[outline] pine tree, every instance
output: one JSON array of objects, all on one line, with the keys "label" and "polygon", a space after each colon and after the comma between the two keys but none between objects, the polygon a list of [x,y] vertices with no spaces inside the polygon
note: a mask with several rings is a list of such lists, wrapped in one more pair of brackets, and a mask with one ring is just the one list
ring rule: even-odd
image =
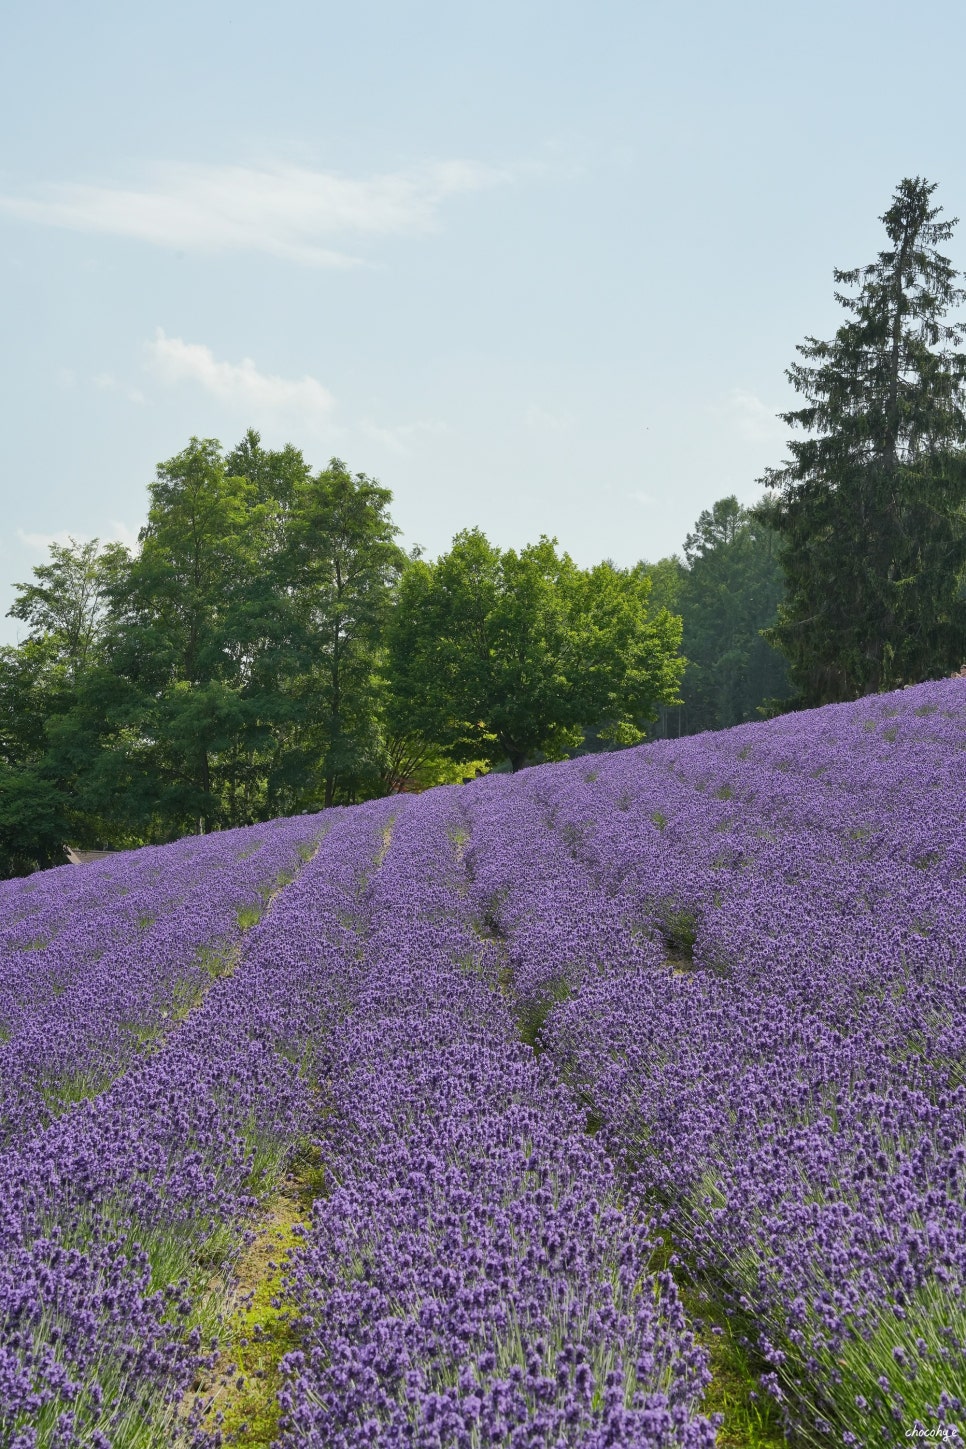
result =
[{"label": "pine tree", "polygon": [[966,656],[966,455],[966,356],[954,350],[962,339],[961,327],[942,320],[966,295],[949,260],[936,249],[950,238],[956,221],[937,221],[942,208],[929,203],[936,184],[906,177],[899,185],[883,220],[890,244],[869,267],[834,272],[836,285],[859,289],[857,295],[834,294],[851,316],[828,343],[809,336],[797,349],[806,362],[793,364],[785,374],[809,405],[779,416],[810,436],[789,442],[790,459],[760,480],[777,493],[770,521],[782,536],[786,597],[769,638],[786,652],[803,705],[842,700],[948,673]]}]

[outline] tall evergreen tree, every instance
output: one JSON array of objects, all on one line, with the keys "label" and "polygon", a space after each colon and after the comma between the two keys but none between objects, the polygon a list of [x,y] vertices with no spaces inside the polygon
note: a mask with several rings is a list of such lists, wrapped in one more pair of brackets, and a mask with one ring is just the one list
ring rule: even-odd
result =
[{"label": "tall evergreen tree", "polygon": [[808,405],[779,415],[810,436],[789,442],[790,459],[761,480],[777,494],[770,522],[782,534],[786,596],[770,638],[786,652],[802,704],[821,704],[937,676],[962,662],[966,637],[966,599],[961,583],[966,563],[965,356],[953,349],[963,340],[961,328],[942,320],[966,295],[949,260],[937,248],[950,238],[956,220],[937,221],[942,208],[929,204],[936,184],[905,178],[882,218],[890,245],[867,267],[834,272],[836,284],[858,289],[857,295],[834,294],[851,316],[828,343],[809,336],[798,349],[806,362],[793,364],[786,374]]}]

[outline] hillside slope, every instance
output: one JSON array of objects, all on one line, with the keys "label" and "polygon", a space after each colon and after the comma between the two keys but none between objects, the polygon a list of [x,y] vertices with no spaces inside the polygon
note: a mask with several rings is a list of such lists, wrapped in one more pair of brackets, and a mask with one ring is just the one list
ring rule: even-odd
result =
[{"label": "hillside slope", "polygon": [[577,760],[44,873],[0,888],[0,1443],[12,1446],[204,1444],[217,1429],[199,1398],[192,1424],[182,1407],[203,1363],[247,1228],[298,1152],[315,1154],[323,1187],[283,1276],[292,1340],[270,1433],[282,1445],[712,1445],[708,1347],[689,1320],[677,1285],[690,1280],[746,1333],[789,1432],[803,1443],[901,1444],[914,1432],[962,1440],[966,1397],[966,973],[966,680],[952,680],[723,732]]}]

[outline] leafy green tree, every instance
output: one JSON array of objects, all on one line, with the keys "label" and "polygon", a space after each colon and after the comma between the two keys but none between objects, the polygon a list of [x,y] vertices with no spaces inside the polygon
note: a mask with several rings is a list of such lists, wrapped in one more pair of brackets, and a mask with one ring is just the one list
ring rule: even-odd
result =
[{"label": "leafy green tree", "polygon": [[69,830],[64,794],[55,781],[47,778],[42,770],[11,767],[0,760],[0,878],[22,875],[49,866],[66,863],[64,846]]},{"label": "leafy green tree", "polygon": [[286,565],[293,592],[297,650],[302,665],[292,687],[307,726],[302,732],[301,751],[319,780],[320,803],[327,807],[339,800],[350,801],[378,790],[384,763],[382,641],[393,591],[406,559],[395,539],[399,531],[389,516],[391,492],[363,473],[352,474],[341,460],[333,457],[325,470],[298,483],[293,496]]},{"label": "leafy green tree", "polygon": [[686,575],[686,569],[680,557],[676,554],[659,559],[656,563],[643,565],[651,584],[649,603],[652,610],[666,609],[673,614],[679,614],[683,587]]},{"label": "leafy green tree", "polygon": [[869,267],[834,272],[836,283],[859,291],[835,297],[851,315],[828,343],[810,336],[798,349],[806,362],[793,365],[786,374],[808,404],[780,416],[809,436],[791,441],[787,463],[766,473],[764,481],[775,493],[774,525],[780,533],[787,594],[771,637],[787,655],[802,704],[821,704],[937,676],[962,663],[966,602],[962,581],[966,565],[965,356],[953,349],[962,339],[961,329],[942,320],[964,297],[949,259],[937,250],[950,236],[956,221],[936,221],[943,208],[929,204],[936,184],[905,178],[883,218],[889,244]]},{"label": "leafy green tree", "polygon": [[298,489],[310,480],[311,470],[300,450],[289,443],[279,450],[264,449],[258,431],[250,427],[240,442],[226,456],[224,465],[226,474],[232,477],[243,477],[254,487],[254,496],[257,503],[274,505],[283,519],[291,509]]},{"label": "leafy green tree", "polygon": [[63,669],[58,666],[55,649],[32,638],[18,648],[0,648],[0,876],[20,875],[48,865],[63,863],[65,842],[69,839],[68,794],[54,772],[47,765],[48,719],[69,706],[69,692],[65,690]]},{"label": "leafy green tree", "polygon": [[681,690],[685,700],[686,732],[724,728],[759,717],[767,702],[784,698],[789,692],[787,664],[784,658],[761,634],[775,624],[784,585],[778,558],[778,538],[761,513],[742,507],[734,494],[703,510],[684,544],[686,567],[682,572],[678,603],[684,621],[682,645],[688,664]]},{"label": "leafy green tree", "polygon": [[90,752],[78,747],[76,732],[77,710],[90,674],[97,666],[108,623],[109,593],[131,564],[128,552],[121,544],[80,543],[72,539],[68,545],[51,544],[49,561],[34,569],[32,582],[17,585],[18,595],[8,614],[29,624],[28,636],[19,647],[0,650],[0,872],[16,873],[64,861],[64,844],[104,833],[90,820],[78,782],[78,765],[85,763]]},{"label": "leafy green tree", "polygon": [[76,683],[91,663],[106,624],[110,591],[130,565],[130,554],[122,544],[114,542],[102,546],[97,538],[81,544],[72,538],[68,545],[50,544],[50,561],[35,568],[33,582],[17,584],[18,596],[8,614],[31,625],[29,639],[46,641],[70,682]]},{"label": "leafy green tree", "polygon": [[242,823],[259,812],[261,774],[258,757],[270,734],[272,700],[257,666],[272,643],[272,590],[264,591],[263,540],[272,533],[273,504],[257,502],[255,486],[243,477],[228,475],[218,441],[193,439],[185,450],[159,466],[138,557],[112,593],[113,611],[109,669],[128,683],[127,699],[120,701],[119,727],[105,743],[115,752],[123,781],[137,775],[151,779],[153,791],[129,790],[125,796],[169,832]]},{"label": "leafy green tree", "polygon": [[557,759],[578,748],[588,727],[615,743],[636,742],[659,701],[674,699],[684,662],[677,657],[681,623],[664,609],[653,616],[648,611],[650,584],[643,569],[621,571],[606,563],[583,572],[546,537],[519,552],[498,550],[476,528],[456,535],[451,551],[433,564],[412,560],[403,576],[388,640],[393,719],[398,726],[441,744],[454,760],[507,761],[515,771],[534,755]]}]

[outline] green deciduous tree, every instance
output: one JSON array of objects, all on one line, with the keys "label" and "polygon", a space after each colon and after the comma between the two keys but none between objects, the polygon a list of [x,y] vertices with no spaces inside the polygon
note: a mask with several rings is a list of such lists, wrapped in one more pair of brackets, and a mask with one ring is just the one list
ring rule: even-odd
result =
[{"label": "green deciduous tree", "polygon": [[398,530],[389,517],[390,491],[362,473],[352,474],[340,459],[332,458],[327,468],[299,483],[292,500],[286,570],[291,581],[299,673],[292,685],[305,722],[300,749],[310,758],[321,789],[319,803],[328,807],[338,800],[352,800],[377,789],[383,766],[384,740],[382,714],[382,639],[393,591],[406,557],[395,541]]},{"label": "green deciduous tree", "polygon": [[35,568],[33,582],[16,585],[19,592],[9,614],[30,626],[27,637],[18,648],[0,650],[0,873],[15,873],[63,861],[66,841],[89,836],[92,827],[78,779],[92,752],[77,727],[86,685],[101,656],[109,620],[109,595],[130,565],[130,555],[121,544],[80,543],[72,539],[67,545],[51,544],[49,561]]},{"label": "green deciduous tree", "polygon": [[50,561],[35,568],[33,582],[17,584],[18,596],[7,615],[29,623],[31,640],[44,640],[55,660],[71,683],[76,683],[92,662],[106,624],[110,592],[129,567],[130,555],[122,544],[115,542],[102,546],[97,538],[81,543],[71,538],[68,545],[50,544]]},{"label": "green deciduous tree", "polygon": [[966,560],[966,486],[964,389],[966,357],[953,349],[962,339],[961,329],[942,320],[965,297],[950,261],[937,250],[951,235],[955,221],[937,222],[941,208],[930,203],[936,185],[908,177],[900,183],[883,218],[889,244],[869,267],[834,273],[837,284],[858,289],[856,295],[835,295],[851,316],[828,343],[810,336],[798,349],[806,362],[793,365],[787,375],[808,405],[780,416],[809,436],[789,442],[790,459],[762,480],[776,493],[773,522],[781,535],[787,594],[771,637],[787,654],[802,703],[819,704],[937,676],[963,661],[966,604],[962,581]]},{"label": "green deciduous tree", "polygon": [[[126,780],[138,775],[153,781],[152,815],[167,821],[171,832],[241,823],[256,814],[262,798],[258,756],[268,743],[272,702],[262,658],[275,647],[275,597],[262,562],[274,532],[274,504],[258,501],[255,486],[245,478],[228,474],[218,441],[194,439],[185,450],[158,467],[139,555],[112,593],[113,607],[109,669],[129,684],[127,699],[118,706],[121,726],[107,741]],[[134,787],[127,796],[145,808],[149,797]]]},{"label": "green deciduous tree", "polygon": [[62,782],[47,760],[49,722],[69,707],[70,694],[54,649],[41,640],[30,639],[18,648],[0,648],[0,876],[14,875],[64,861],[63,847],[68,837],[68,796]]},{"label": "green deciduous tree", "polygon": [[681,622],[666,611],[648,613],[650,584],[643,569],[623,571],[605,563],[583,572],[547,538],[520,551],[500,551],[476,529],[457,534],[451,551],[432,564],[416,559],[406,569],[388,638],[394,721],[400,730],[406,728],[443,745],[454,759],[508,761],[514,771],[535,755],[558,759],[581,745],[585,728],[596,728],[605,739],[626,744],[642,738],[641,727],[661,700],[673,700],[683,665],[677,654]]}]

